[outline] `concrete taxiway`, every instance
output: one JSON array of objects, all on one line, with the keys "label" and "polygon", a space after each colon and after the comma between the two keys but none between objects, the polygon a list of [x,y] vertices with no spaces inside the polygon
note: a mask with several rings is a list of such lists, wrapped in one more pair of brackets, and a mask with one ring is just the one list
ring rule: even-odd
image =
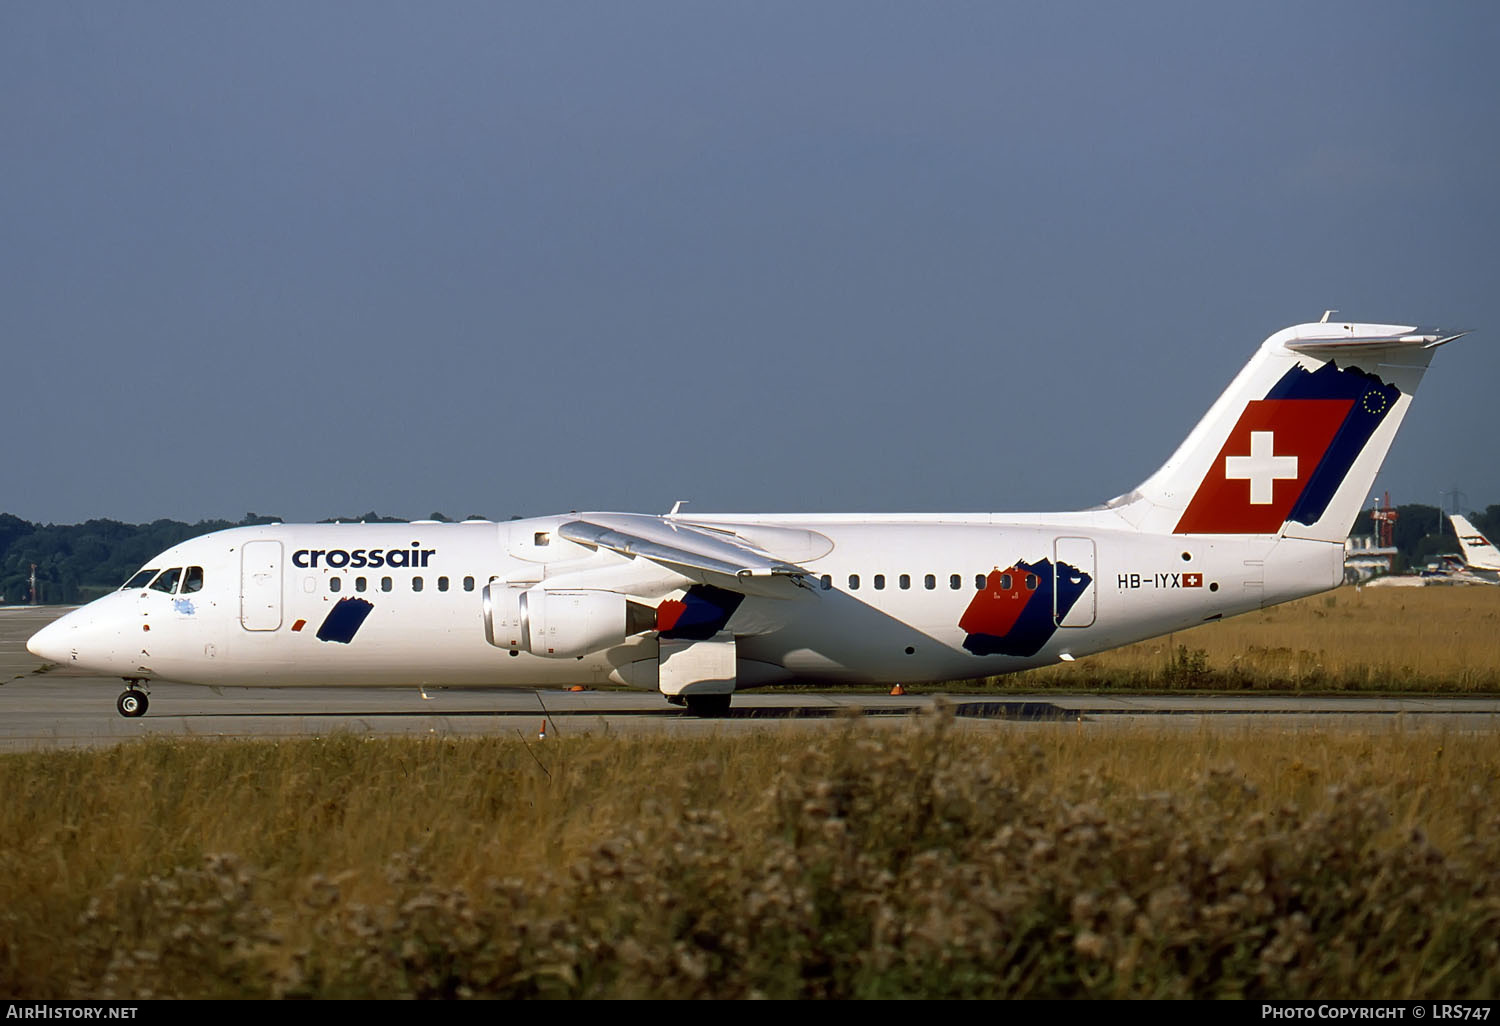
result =
[{"label": "concrete taxiway", "polygon": [[966,725],[999,727],[1067,723],[1105,728],[1144,723],[1211,729],[1299,729],[1344,726],[1360,729],[1429,729],[1500,732],[1500,699],[1254,696],[1117,696],[1062,693],[897,696],[768,689],[737,695],[731,716],[720,721],[691,718],[655,693],[632,691],[427,690],[353,687],[289,689],[229,688],[218,691],[189,685],[153,684],[149,712],[130,720],[117,714],[114,700],[124,686],[118,679],[71,677],[36,672],[41,663],[25,649],[26,638],[67,610],[61,607],[0,607],[0,751],[105,745],[147,737],[251,738],[320,736],[342,731],[372,736],[424,736],[535,735],[544,728],[552,735],[643,731],[739,732],[800,726],[814,729],[844,715],[860,715],[879,722],[897,722],[946,702]]}]

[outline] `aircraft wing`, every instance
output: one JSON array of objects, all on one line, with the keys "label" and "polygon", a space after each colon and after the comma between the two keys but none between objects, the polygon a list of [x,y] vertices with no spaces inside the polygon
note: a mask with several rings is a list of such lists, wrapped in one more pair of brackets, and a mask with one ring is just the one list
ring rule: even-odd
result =
[{"label": "aircraft wing", "polygon": [[647,514],[585,514],[579,519],[563,523],[557,530],[564,539],[588,546],[607,549],[629,557],[647,559],[699,583],[766,597],[787,598],[815,591],[811,581],[812,574],[801,566],[781,559],[730,534]]}]

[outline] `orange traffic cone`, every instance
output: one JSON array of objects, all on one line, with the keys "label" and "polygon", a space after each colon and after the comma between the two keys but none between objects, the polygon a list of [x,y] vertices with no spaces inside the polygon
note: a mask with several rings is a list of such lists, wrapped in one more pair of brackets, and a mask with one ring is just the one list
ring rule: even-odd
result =
[{"label": "orange traffic cone", "polygon": [[905,694],[904,688],[898,683],[893,687],[889,693],[893,696],[901,696]]}]

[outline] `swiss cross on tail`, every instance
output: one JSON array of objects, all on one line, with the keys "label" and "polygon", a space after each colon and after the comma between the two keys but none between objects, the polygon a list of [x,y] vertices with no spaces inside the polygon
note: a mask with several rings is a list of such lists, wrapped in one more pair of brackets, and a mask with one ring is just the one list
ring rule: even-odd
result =
[{"label": "swiss cross on tail", "polygon": [[1177,525],[1176,533],[1276,533],[1285,522],[1352,405],[1348,400],[1258,400],[1249,403]]},{"label": "swiss cross on tail", "polygon": [[1176,526],[1175,533],[1277,533],[1288,520],[1310,525],[1320,518],[1360,452],[1400,394],[1398,388],[1353,367],[1341,369],[1329,362],[1311,373],[1301,366],[1291,369],[1270,391],[1265,399],[1249,401]]}]

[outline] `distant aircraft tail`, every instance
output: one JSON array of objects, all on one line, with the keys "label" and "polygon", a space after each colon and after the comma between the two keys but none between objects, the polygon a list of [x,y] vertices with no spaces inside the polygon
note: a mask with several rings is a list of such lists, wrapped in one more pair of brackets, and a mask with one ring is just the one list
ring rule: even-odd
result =
[{"label": "distant aircraft tail", "polygon": [[1465,562],[1470,569],[1479,570],[1500,571],[1500,550],[1483,534],[1479,531],[1463,516],[1455,514],[1449,517],[1462,550]]},{"label": "distant aircraft tail", "polygon": [[1354,523],[1435,348],[1461,335],[1397,325],[1331,322],[1324,321],[1290,327],[1269,337],[1169,460],[1134,491],[1107,504],[1142,531],[1190,535],[1268,535],[1342,543]]}]

